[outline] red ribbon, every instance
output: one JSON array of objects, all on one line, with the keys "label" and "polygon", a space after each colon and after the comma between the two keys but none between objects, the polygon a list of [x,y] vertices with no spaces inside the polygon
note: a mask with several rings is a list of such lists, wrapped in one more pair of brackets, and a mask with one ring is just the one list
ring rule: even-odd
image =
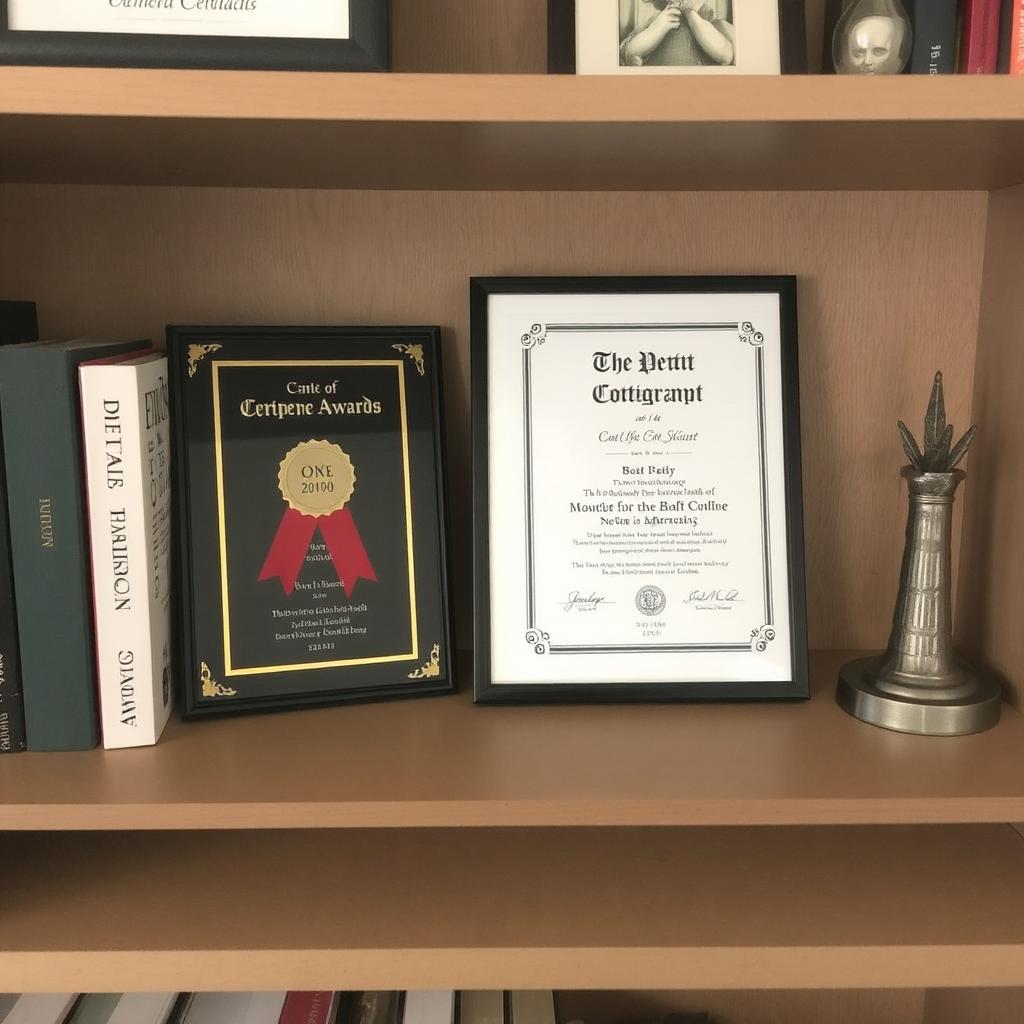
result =
[{"label": "red ribbon", "polygon": [[321,532],[346,595],[350,599],[359,578],[374,582],[378,579],[348,507],[324,517],[307,516],[290,507],[284,514],[259,577],[260,582],[278,577],[287,595],[291,597],[317,528]]}]

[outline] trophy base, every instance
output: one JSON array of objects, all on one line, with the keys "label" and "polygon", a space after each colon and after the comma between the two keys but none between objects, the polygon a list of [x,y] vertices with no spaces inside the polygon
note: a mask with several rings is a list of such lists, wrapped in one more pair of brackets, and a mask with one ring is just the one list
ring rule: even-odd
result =
[{"label": "trophy base", "polygon": [[930,700],[924,695],[916,698],[891,694],[878,688],[875,679],[882,662],[881,656],[852,661],[841,668],[836,696],[837,704],[850,714],[864,722],[890,730],[921,735],[952,736],[982,732],[996,725],[1000,718],[1002,695],[1000,685],[989,676],[979,672],[973,692],[950,700]]}]

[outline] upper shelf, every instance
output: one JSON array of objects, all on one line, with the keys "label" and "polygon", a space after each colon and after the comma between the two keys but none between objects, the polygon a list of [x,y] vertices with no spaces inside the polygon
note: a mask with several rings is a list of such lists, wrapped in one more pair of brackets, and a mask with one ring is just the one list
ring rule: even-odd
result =
[{"label": "upper shelf", "polygon": [[697,76],[625,78],[523,75],[338,74],[0,67],[0,181],[22,182],[357,188],[470,189],[989,189],[1024,183],[1024,85],[1008,76],[901,77],[872,80],[834,76],[754,78]]},{"label": "upper shelf", "polygon": [[0,759],[0,830],[243,829],[347,827],[889,824],[1024,821],[1024,717],[1008,708],[996,729],[978,736],[941,739],[901,735],[865,726],[839,710],[832,697],[841,654],[822,653],[812,656],[815,696],[809,703],[772,705],[473,707],[469,695],[170,725],[159,746],[147,749],[73,754],[21,754]]}]

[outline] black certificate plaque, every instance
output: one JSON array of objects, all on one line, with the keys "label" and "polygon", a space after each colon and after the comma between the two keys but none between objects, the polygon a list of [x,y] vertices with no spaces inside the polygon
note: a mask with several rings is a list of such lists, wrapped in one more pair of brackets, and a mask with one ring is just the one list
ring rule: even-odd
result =
[{"label": "black certificate plaque", "polygon": [[177,443],[175,472],[180,593],[180,663],[184,716],[449,692],[454,689],[444,523],[439,331],[435,328],[228,328],[169,327],[168,335]]}]

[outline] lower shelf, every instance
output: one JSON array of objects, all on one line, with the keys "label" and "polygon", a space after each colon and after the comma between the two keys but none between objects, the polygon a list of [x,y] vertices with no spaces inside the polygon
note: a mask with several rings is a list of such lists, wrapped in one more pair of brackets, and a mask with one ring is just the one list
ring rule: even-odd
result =
[{"label": "lower shelf", "polygon": [[8,873],[0,940],[0,991],[63,991],[437,988],[846,989],[1024,985],[1024,840],[1007,825],[653,829],[498,829],[8,834],[0,836],[0,859]]}]

